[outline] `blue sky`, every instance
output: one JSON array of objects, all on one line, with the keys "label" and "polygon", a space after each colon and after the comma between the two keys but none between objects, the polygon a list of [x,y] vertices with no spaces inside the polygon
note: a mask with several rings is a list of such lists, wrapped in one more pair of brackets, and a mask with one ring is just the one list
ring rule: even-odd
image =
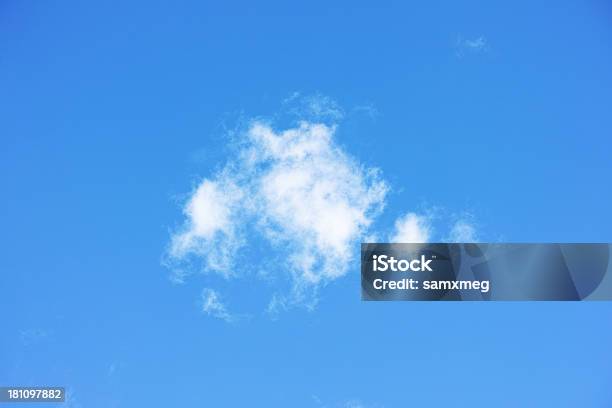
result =
[{"label": "blue sky", "polygon": [[[6,1],[0,5],[0,179],[4,198],[0,202],[0,310],[4,311],[0,340],[0,384],[58,384],[71,389],[70,407],[203,407],[207,406],[384,407],[465,405],[482,406],[610,406],[611,357],[610,303],[361,303],[357,262],[347,260],[344,274],[318,282],[314,311],[299,301],[274,316],[265,312],[273,295],[290,291],[296,282],[277,261],[295,248],[277,248],[253,228],[244,231],[248,245],[237,256],[252,268],[228,280],[220,272],[192,273],[178,285],[166,263],[171,238],[187,228],[183,207],[204,177],[212,181],[240,149],[240,140],[254,121],[269,124],[275,133],[296,127],[299,120],[336,126],[329,151],[341,151],[362,169],[378,168],[387,188],[383,212],[373,216],[367,233],[390,234],[398,217],[413,211],[429,220],[432,239],[442,239],[458,220],[468,220],[481,240],[517,242],[611,242],[611,202],[612,9],[605,1],[493,4],[489,2],[309,2],[304,4],[228,2],[166,2],[45,3]],[[214,290],[237,319],[228,322],[202,310],[203,288]],[[340,110],[342,115],[312,115],[312,100]],[[275,278],[265,278],[251,270],[268,269]],[[360,239],[346,241],[356,252]]]}]

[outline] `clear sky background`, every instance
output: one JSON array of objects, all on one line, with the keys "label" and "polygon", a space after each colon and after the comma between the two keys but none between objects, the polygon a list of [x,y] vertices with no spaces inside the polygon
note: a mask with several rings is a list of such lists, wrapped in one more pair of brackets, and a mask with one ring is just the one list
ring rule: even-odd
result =
[{"label": "clear sky background", "polygon": [[[520,242],[612,242],[612,160],[612,6],[605,1],[561,2],[374,2],[153,2],[39,2],[4,0],[0,5],[0,306],[0,385],[65,385],[71,392],[69,407],[355,407],[458,406],[609,407],[612,403],[612,303],[361,303],[357,262],[351,263],[347,274],[321,288],[315,310],[295,306],[272,317],[264,311],[275,286],[251,276],[229,282],[213,273],[195,274],[177,285],[163,262],[172,234],[185,221],[181,211],[185,198],[202,177],[209,177],[228,160],[228,131],[253,117],[273,121],[288,109],[286,100],[295,94],[334,101],[343,113],[337,123],[336,143],[364,166],[378,167],[390,187],[385,212],[376,219],[376,230],[386,232],[405,211],[435,211],[439,235],[458,216],[469,216],[481,240]],[[243,318],[230,323],[202,312],[201,295],[204,287],[214,287]],[[282,269],[252,257],[251,262],[262,268]]]}]

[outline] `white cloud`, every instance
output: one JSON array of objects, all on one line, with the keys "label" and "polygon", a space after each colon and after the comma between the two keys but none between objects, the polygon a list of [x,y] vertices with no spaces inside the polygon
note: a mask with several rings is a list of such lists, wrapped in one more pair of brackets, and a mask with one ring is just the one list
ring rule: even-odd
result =
[{"label": "white cloud", "polygon": [[292,106],[288,111],[300,118],[316,119],[317,121],[324,119],[335,121],[342,119],[345,115],[344,111],[335,100],[324,95],[318,94],[307,96],[303,96],[298,92],[294,92],[290,97],[284,100],[284,104]]},{"label": "white cloud", "polygon": [[[205,260],[205,267],[209,270],[219,272],[227,276],[231,274],[231,269],[235,253],[242,243],[237,232],[236,218],[240,209],[239,204],[244,195],[240,188],[222,174],[218,179],[213,181],[204,179],[191,195],[183,210],[187,220],[185,227],[172,237],[169,253],[171,260],[183,259],[191,255],[197,255]],[[180,268],[174,272],[181,272]],[[181,279],[180,274],[177,279]]]},{"label": "white cloud", "polygon": [[225,305],[222,301],[220,296],[217,291],[212,289],[206,288],[202,290],[201,299],[202,302],[201,306],[201,310],[205,313],[213,317],[221,319],[227,322],[231,322],[234,320],[234,316],[230,313]]},{"label": "white cloud", "polygon": [[463,44],[464,44],[465,47],[476,50],[481,50],[485,48],[487,44],[485,38],[482,36],[472,40],[468,39],[464,40]]},{"label": "white cloud", "polygon": [[302,122],[295,128],[277,131],[264,122],[254,121],[242,135],[235,156],[216,177],[203,180],[192,193],[183,210],[186,220],[185,224],[172,238],[168,254],[170,263],[180,281],[185,271],[181,264],[190,259],[202,259],[204,270],[230,277],[239,273],[234,266],[238,251],[247,241],[244,236],[257,232],[276,250],[283,252],[288,264],[286,269],[292,281],[291,299],[277,299],[270,307],[275,308],[292,303],[311,304],[306,293],[315,294],[317,285],[324,284],[345,274],[358,246],[360,240],[384,205],[388,188],[375,169],[365,168],[338,146],[334,139],[335,127],[320,123]]},{"label": "white cloud", "polygon": [[467,220],[457,220],[452,227],[448,237],[444,241],[451,242],[458,242],[469,243],[478,242],[478,238],[475,226]]},{"label": "white cloud", "polygon": [[111,377],[115,375],[123,365],[122,362],[117,361],[113,361],[108,367],[107,374],[108,377]]},{"label": "white cloud", "polygon": [[389,242],[396,243],[425,243],[429,241],[432,229],[430,219],[428,216],[419,215],[411,212],[406,214],[395,221],[394,231],[389,238]]},{"label": "white cloud", "polygon": [[457,39],[455,46],[456,50],[456,56],[461,57],[468,53],[483,53],[489,51],[489,46],[487,41],[485,37],[481,36],[471,39],[465,39],[460,36]]}]

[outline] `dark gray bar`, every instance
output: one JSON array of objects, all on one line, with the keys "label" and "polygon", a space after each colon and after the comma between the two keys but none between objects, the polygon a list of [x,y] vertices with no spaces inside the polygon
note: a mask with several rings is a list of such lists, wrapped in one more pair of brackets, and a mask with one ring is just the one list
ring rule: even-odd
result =
[{"label": "dark gray bar", "polygon": [[16,386],[14,387],[0,387],[0,403],[5,402],[65,402],[65,387],[30,387]]},{"label": "dark gray bar", "polygon": [[612,267],[610,261],[612,244],[560,244],[522,243],[518,244],[482,243],[424,243],[416,244],[364,243],[361,247],[362,300],[374,301],[411,300],[473,300],[549,301],[612,300]]}]

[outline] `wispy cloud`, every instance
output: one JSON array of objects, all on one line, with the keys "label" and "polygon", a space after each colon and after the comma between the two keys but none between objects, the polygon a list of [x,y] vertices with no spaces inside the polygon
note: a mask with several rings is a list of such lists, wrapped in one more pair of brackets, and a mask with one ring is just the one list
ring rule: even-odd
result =
[{"label": "wispy cloud", "polygon": [[21,341],[24,346],[29,346],[40,342],[46,339],[50,336],[50,332],[48,330],[40,328],[31,328],[25,329],[20,331],[19,334]]},{"label": "wispy cloud", "polygon": [[365,403],[359,399],[351,399],[333,402],[329,403],[324,401],[317,395],[312,395],[312,399],[316,407],[323,408],[382,408],[382,406],[376,403]]},{"label": "wispy cloud", "polygon": [[354,112],[362,113],[366,115],[371,119],[376,119],[379,115],[380,114],[377,108],[372,104],[368,103],[369,104],[364,104],[355,106],[353,109]]},{"label": "wispy cloud", "polygon": [[458,57],[462,57],[468,54],[475,54],[487,52],[490,48],[487,39],[483,36],[476,37],[471,39],[458,36],[455,43],[455,53]]},{"label": "wispy cloud", "polygon": [[357,400],[348,400],[350,401],[346,401],[342,406],[345,408],[366,408],[366,404],[365,406],[361,401]]},{"label": "wispy cloud", "polygon": [[218,292],[212,289],[206,288],[202,290],[201,299],[201,310],[205,313],[213,317],[223,320],[227,322],[231,322],[235,320],[235,318],[228,310],[226,306],[222,301],[220,296]]},{"label": "wispy cloud", "polygon": [[283,104],[289,108],[288,112],[296,117],[307,120],[325,120],[338,121],[344,117],[345,113],[341,106],[333,99],[327,96],[318,93],[313,95],[303,95],[299,92],[295,92],[283,101]]},{"label": "wispy cloud", "polygon": [[116,375],[120,370],[124,364],[120,361],[113,361],[108,365],[107,374],[108,377],[112,377]]}]

